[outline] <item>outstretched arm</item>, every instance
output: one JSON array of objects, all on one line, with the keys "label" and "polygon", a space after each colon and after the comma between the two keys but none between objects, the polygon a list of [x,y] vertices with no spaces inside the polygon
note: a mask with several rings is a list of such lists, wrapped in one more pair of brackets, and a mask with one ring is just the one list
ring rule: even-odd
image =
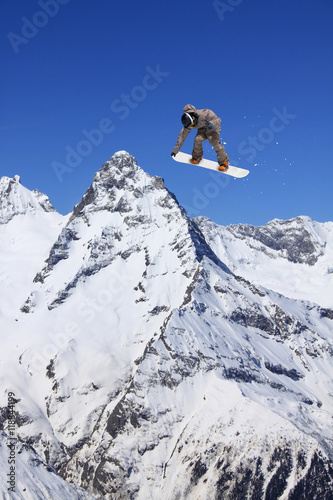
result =
[{"label": "outstretched arm", "polygon": [[183,128],[179,134],[176,145],[175,146],[172,152],[172,155],[174,155],[178,153],[182,146],[185,140],[189,134],[190,133],[190,129],[188,128]]}]

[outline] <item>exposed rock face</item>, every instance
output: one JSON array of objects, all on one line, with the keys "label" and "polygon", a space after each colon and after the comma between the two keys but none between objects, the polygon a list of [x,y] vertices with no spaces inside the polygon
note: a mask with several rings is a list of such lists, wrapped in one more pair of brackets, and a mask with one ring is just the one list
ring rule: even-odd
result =
[{"label": "exposed rock face", "polygon": [[[128,152],[119,152],[106,162],[68,220],[63,221],[31,278],[29,291],[17,310],[0,323],[1,329],[12,333],[4,345],[4,363],[0,368],[4,391],[10,387],[17,396],[17,433],[19,440],[65,480],[98,499],[267,499],[333,498],[332,382],[333,374],[332,299],[313,291],[312,282],[321,283],[325,291],[330,285],[332,223],[320,224],[303,217],[288,221],[274,221],[261,228],[242,225],[223,228],[203,218],[190,219],[161,179],[147,175]],[[34,218],[36,208],[46,214],[47,200],[30,192],[34,210],[26,212]],[[7,432],[6,402],[4,398],[0,422]],[[7,231],[13,218],[7,217]],[[299,280],[302,288],[293,285]]]},{"label": "exposed rock face", "polygon": [[267,248],[267,253],[270,249],[279,253],[280,256],[294,263],[303,263],[312,266],[317,262],[323,251],[325,244],[315,239],[307,227],[307,223],[301,216],[291,221],[287,221],[275,220],[261,227],[256,227],[242,224],[235,226],[229,226],[228,229],[236,238],[246,239],[250,247],[252,239],[260,243]]},{"label": "exposed rock face", "polygon": [[242,224],[225,227],[219,226],[206,218],[200,217],[195,219],[210,246],[219,257],[223,256],[223,260],[236,275],[240,274],[254,285],[259,284],[293,298],[307,300],[323,305],[327,303],[331,309],[330,291],[333,284],[333,273],[331,248],[333,244],[333,222],[318,223],[307,217],[302,216],[288,221],[274,220],[261,227],[256,227]]}]

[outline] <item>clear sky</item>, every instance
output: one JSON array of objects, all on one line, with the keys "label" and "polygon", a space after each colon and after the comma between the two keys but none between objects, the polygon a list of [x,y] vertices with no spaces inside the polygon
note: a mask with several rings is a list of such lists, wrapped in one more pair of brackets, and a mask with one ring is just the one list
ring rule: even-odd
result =
[{"label": "clear sky", "polygon": [[[110,0],[17,0],[0,2],[2,76],[0,125],[1,137],[0,175],[13,176],[19,173],[23,185],[46,193],[57,210],[64,214],[69,213],[92,182],[95,173],[117,150],[126,150],[137,158],[139,165],[151,175],[159,175],[191,216],[204,215],[220,224],[245,223],[260,225],[274,218],[287,219],[300,215],[308,215],[318,221],[332,220],[333,150],[332,132],[333,100],[333,1],[328,0],[170,0],[163,2],[148,0],[114,1]],[[235,180],[222,174],[174,162],[170,155],[181,127],[182,106],[189,103],[199,108],[210,108],[223,119],[221,136],[232,164],[251,170],[248,178]],[[191,131],[181,151],[191,153],[195,132]],[[204,145],[205,158],[214,159],[215,153],[206,141]]]}]

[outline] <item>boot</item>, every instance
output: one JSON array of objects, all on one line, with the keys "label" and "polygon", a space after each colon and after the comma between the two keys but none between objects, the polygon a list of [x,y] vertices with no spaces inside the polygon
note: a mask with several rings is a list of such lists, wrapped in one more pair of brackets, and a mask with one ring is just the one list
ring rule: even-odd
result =
[{"label": "boot", "polygon": [[219,165],[219,171],[226,172],[228,170],[229,166],[229,162],[230,161],[226,160],[222,163],[224,164]]},{"label": "boot", "polygon": [[202,159],[202,157],[201,157],[197,159],[193,158],[189,161],[193,164],[199,164]]}]

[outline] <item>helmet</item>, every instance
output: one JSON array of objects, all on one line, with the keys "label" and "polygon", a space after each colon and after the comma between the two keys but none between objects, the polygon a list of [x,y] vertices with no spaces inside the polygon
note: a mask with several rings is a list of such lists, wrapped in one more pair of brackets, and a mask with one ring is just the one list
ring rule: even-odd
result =
[{"label": "helmet", "polygon": [[184,127],[187,128],[191,126],[194,122],[193,118],[192,117],[189,113],[184,113],[181,118],[181,121]]}]

